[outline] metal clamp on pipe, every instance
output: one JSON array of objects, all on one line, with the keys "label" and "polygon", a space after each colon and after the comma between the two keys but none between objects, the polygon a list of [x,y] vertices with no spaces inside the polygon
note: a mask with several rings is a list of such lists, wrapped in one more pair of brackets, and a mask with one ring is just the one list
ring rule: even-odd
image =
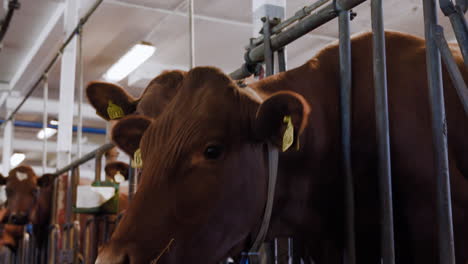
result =
[{"label": "metal clamp on pipe", "polygon": [[451,0],[439,0],[439,4],[441,9],[445,16],[449,17],[453,29],[458,43],[464,59],[465,66],[468,67],[468,25],[466,20],[464,17],[464,12],[466,12],[467,4],[466,5],[467,0],[464,1],[463,7],[458,5],[461,1],[457,1],[457,5],[454,5]]}]

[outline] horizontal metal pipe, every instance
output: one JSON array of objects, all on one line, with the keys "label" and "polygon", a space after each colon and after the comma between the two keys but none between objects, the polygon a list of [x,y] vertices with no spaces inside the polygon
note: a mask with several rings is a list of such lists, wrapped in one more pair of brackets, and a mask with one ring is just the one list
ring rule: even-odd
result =
[{"label": "horizontal metal pipe", "polygon": [[445,64],[450,75],[453,83],[456,89],[457,93],[464,108],[466,116],[468,113],[468,90],[466,84],[450,49],[445,38],[442,26],[437,26],[434,33],[437,46],[438,47]]},{"label": "horizontal metal pipe", "polygon": [[[275,51],[282,47],[283,47],[316,28],[337,17],[338,14],[336,6],[340,6],[341,10],[348,10],[366,1],[367,0],[345,0],[339,1],[337,0],[327,5],[321,9],[305,18],[300,21],[286,30],[274,36],[271,40],[271,47],[273,51]],[[264,43],[250,50],[245,55],[246,64],[254,64],[263,61],[264,57],[263,53],[264,51]],[[230,73],[231,78],[236,80],[245,78],[251,75],[251,72],[246,72],[242,65],[242,67]]]},{"label": "horizontal metal pipe", "polygon": [[[318,0],[312,4],[303,8],[295,13],[295,15],[285,20],[271,29],[271,35],[274,35],[278,33],[285,28],[297,21],[307,16],[313,11],[317,9],[326,3],[330,1],[331,0]],[[262,35],[257,38],[253,40],[252,41],[251,45],[256,46],[264,42],[264,36]],[[245,47],[249,49],[250,46]]]},{"label": "horizontal metal pipe", "polygon": [[[14,120],[14,126],[19,127],[33,128],[42,129],[43,127],[43,123],[26,121],[18,121]],[[106,134],[106,130],[101,128],[85,127],[83,127],[83,131],[84,133],[97,134]],[[48,125],[47,127],[56,129],[59,127],[56,125]],[[77,126],[73,126],[73,132],[77,132]],[[0,124],[6,121],[4,120],[0,120]]]},{"label": "horizontal metal pipe", "polygon": [[115,145],[111,143],[107,143],[96,149],[95,150],[84,155],[80,158],[74,161],[68,165],[56,171],[53,175],[58,176],[64,173],[65,173],[73,168],[85,163],[86,162],[94,158],[95,158],[98,153],[104,153],[113,148]]},{"label": "horizontal metal pipe", "polygon": [[[40,78],[37,80],[26,94],[22,100],[10,114],[6,119],[8,121],[12,120],[16,114],[26,101],[30,97],[34,91],[44,79],[49,72],[61,56],[66,48],[74,37],[79,31],[81,27],[85,25],[89,18],[103,1],[104,0],[97,0],[87,13],[80,19],[80,21],[64,42],[56,53],[56,54],[47,66],[44,71]],[[4,124],[1,122],[0,127]]]}]

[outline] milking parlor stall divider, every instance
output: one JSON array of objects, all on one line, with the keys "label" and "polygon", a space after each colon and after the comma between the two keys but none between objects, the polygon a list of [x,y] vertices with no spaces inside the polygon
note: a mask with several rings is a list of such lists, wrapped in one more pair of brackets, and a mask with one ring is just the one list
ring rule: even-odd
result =
[{"label": "milking parlor stall divider", "polygon": [[[320,26],[336,18],[339,22],[341,128],[342,160],[341,168],[345,179],[345,191],[346,243],[343,263],[356,264],[354,220],[355,221],[353,177],[351,170],[351,67],[351,59],[350,24],[353,14],[351,9],[367,1],[363,0],[318,0],[297,11],[294,16],[283,21],[272,17],[263,17],[262,36],[250,40],[244,57],[245,62],[241,67],[230,74],[232,79],[239,80],[259,73],[263,64],[266,68],[266,75],[273,75],[274,53],[277,53],[279,71],[285,71],[284,49],[287,45]],[[453,222],[451,209],[450,186],[448,166],[447,141],[441,69],[442,58],[464,107],[468,115],[468,89],[449,49],[442,27],[438,25],[436,9],[438,4],[445,15],[449,17],[464,59],[466,67],[468,63],[468,30],[464,15],[468,4],[462,0],[457,0],[455,4],[449,0],[422,0],[424,8],[424,22],[427,51],[427,75],[429,84],[434,148],[436,152],[436,163],[434,168],[437,172],[437,202],[439,263],[455,264]],[[106,230],[102,242],[110,238],[109,224],[117,225],[120,218],[111,223],[108,219],[97,216],[88,219],[85,230],[81,230],[75,209],[80,165],[92,159],[96,160],[95,181],[100,183],[101,161],[105,152],[115,147],[109,143],[83,156],[56,172],[53,212],[53,221],[50,225],[47,252],[38,252],[34,245],[34,241],[27,229],[18,251],[6,257],[3,261],[11,263],[94,263],[96,256],[96,245],[98,238],[94,236],[93,230],[103,221]],[[373,51],[369,51],[374,63],[375,108],[378,146],[379,192],[381,231],[381,257],[384,264],[395,264],[395,253],[393,224],[390,148],[385,47],[382,0],[369,0],[371,4],[371,13],[373,37]],[[103,1],[101,0],[95,3],[71,32],[48,65],[43,75],[35,82],[19,105],[11,113],[3,124],[14,119],[15,115],[36,88],[43,84],[47,87],[47,77],[49,72],[62,55],[65,49],[74,38],[78,38],[80,58],[82,57],[81,45],[82,33],[89,18]],[[300,256],[294,254],[294,243],[291,239],[286,246],[275,240],[275,245],[266,245],[268,263],[279,263],[274,261],[281,250],[288,252],[288,263],[301,263]],[[131,169],[129,178],[130,184],[130,200],[136,190],[139,169]],[[82,59],[79,58],[78,75],[78,86],[83,95],[82,70]],[[77,251],[81,232],[85,232],[85,243],[83,252]],[[245,257],[242,263],[257,263],[260,259]],[[44,100],[47,101],[47,89],[44,89]],[[81,121],[81,110],[78,114]],[[46,101],[43,108],[47,109]],[[81,97],[79,104],[83,102]]]}]

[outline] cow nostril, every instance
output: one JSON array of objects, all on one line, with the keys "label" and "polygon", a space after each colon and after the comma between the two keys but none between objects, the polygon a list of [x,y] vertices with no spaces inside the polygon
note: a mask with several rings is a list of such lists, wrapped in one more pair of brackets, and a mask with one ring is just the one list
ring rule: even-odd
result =
[{"label": "cow nostril", "polygon": [[23,225],[27,224],[28,220],[28,217],[24,214],[13,214],[15,215],[10,215],[10,223],[11,223],[15,225]]}]

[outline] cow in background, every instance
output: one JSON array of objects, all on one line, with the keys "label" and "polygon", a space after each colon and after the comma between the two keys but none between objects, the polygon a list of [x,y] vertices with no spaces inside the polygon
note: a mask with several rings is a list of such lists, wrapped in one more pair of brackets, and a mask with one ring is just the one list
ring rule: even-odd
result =
[{"label": "cow in background", "polygon": [[21,239],[23,234],[23,226],[30,223],[33,224],[33,233],[39,248],[45,248],[48,234],[48,228],[51,212],[52,185],[54,177],[50,174],[46,174],[39,178],[30,166],[22,165],[10,170],[8,177],[0,176],[0,185],[5,185],[7,200],[5,209],[1,220],[5,225],[5,244],[13,248],[17,247],[19,239]]}]

